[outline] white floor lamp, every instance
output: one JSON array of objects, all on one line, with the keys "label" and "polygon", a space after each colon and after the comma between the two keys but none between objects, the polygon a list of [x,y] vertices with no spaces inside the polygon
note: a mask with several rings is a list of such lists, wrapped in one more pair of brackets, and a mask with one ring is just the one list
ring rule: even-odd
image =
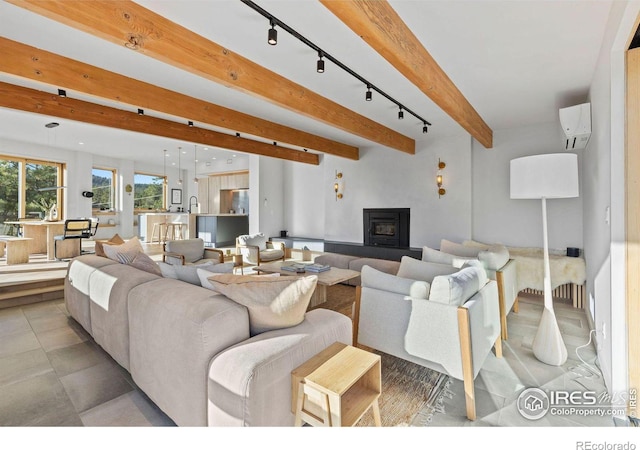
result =
[{"label": "white floor lamp", "polygon": [[510,194],[512,199],[542,199],[543,237],[544,265],[544,309],[536,335],[533,342],[533,351],[536,358],[549,365],[559,366],[565,363],[567,358],[567,350],[561,335],[554,312],[551,285],[548,248],[546,199],[579,197],[577,154],[567,153],[536,155],[514,159],[510,163]]}]

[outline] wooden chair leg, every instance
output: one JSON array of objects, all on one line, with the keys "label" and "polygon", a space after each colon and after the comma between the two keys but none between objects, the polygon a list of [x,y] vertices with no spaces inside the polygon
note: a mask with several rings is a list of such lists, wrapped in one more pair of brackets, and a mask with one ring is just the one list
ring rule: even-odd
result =
[{"label": "wooden chair leg", "polygon": [[458,307],[458,323],[461,348],[463,379],[467,416],[469,420],[475,420],[476,416],[473,363],[472,356],[472,350],[470,334],[469,315],[468,310],[463,307]]},{"label": "wooden chair leg", "polygon": [[513,311],[514,313],[518,313],[519,311],[519,297],[516,297],[516,298],[513,305]]},{"label": "wooden chair leg", "polygon": [[355,300],[353,308],[352,321],[352,330],[353,334],[352,341],[354,347],[357,347],[358,343],[359,315],[360,313],[361,295],[362,290],[361,286],[356,286],[356,291]]},{"label": "wooden chair leg", "polygon": [[502,341],[501,337],[498,337],[494,345],[495,353],[496,357],[498,358],[502,358],[503,354],[502,353]]}]

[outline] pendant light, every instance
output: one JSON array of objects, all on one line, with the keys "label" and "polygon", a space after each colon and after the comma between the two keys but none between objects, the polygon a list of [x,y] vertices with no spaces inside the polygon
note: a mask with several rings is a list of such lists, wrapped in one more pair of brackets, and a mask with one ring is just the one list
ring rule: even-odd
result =
[{"label": "pendant light", "polygon": [[198,163],[197,156],[197,144],[194,144],[194,182],[197,186],[198,183],[197,172],[197,161]]},{"label": "pendant light", "polygon": [[162,151],[164,152],[163,165],[163,184],[166,186],[168,182],[166,174],[166,166],[167,150],[165,149]]},{"label": "pendant light", "polygon": [[178,147],[178,159],[179,157],[178,166],[178,182],[177,180],[178,185],[182,185],[182,179],[181,174],[182,176],[181,169],[181,147]]}]

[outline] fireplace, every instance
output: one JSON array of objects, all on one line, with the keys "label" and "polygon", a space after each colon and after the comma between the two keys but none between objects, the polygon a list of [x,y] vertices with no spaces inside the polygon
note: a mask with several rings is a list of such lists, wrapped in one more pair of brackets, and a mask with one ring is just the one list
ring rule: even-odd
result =
[{"label": "fireplace", "polygon": [[363,226],[364,244],[370,246],[382,246],[400,248],[409,248],[409,230],[410,208],[379,208],[377,209],[363,209]]}]

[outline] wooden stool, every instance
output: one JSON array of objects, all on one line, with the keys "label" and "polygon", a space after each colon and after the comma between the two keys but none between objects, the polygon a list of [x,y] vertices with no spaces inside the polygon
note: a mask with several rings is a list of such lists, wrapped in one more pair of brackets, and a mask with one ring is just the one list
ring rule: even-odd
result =
[{"label": "wooden stool", "polygon": [[176,239],[180,240],[184,239],[183,236],[183,223],[166,223],[165,236],[165,242],[169,236],[171,241]]},{"label": "wooden stool", "polygon": [[166,231],[167,223],[154,223],[150,241],[152,244],[157,232],[157,237],[158,243],[163,243],[166,239]]},{"label": "wooden stool", "polygon": [[29,257],[28,244],[33,238],[11,237],[3,237],[2,240],[6,245],[6,251],[7,255],[6,262],[7,265],[29,263]]},{"label": "wooden stool", "polygon": [[5,255],[5,242],[0,240],[0,258],[4,257]]},{"label": "wooden stool", "polygon": [[381,420],[378,399],[381,393],[381,356],[355,347],[336,342],[291,372],[292,388],[292,410],[295,414],[295,426],[300,426],[303,421],[313,426],[330,426],[335,427],[355,425],[368,410],[372,409],[375,426],[381,426]]}]

